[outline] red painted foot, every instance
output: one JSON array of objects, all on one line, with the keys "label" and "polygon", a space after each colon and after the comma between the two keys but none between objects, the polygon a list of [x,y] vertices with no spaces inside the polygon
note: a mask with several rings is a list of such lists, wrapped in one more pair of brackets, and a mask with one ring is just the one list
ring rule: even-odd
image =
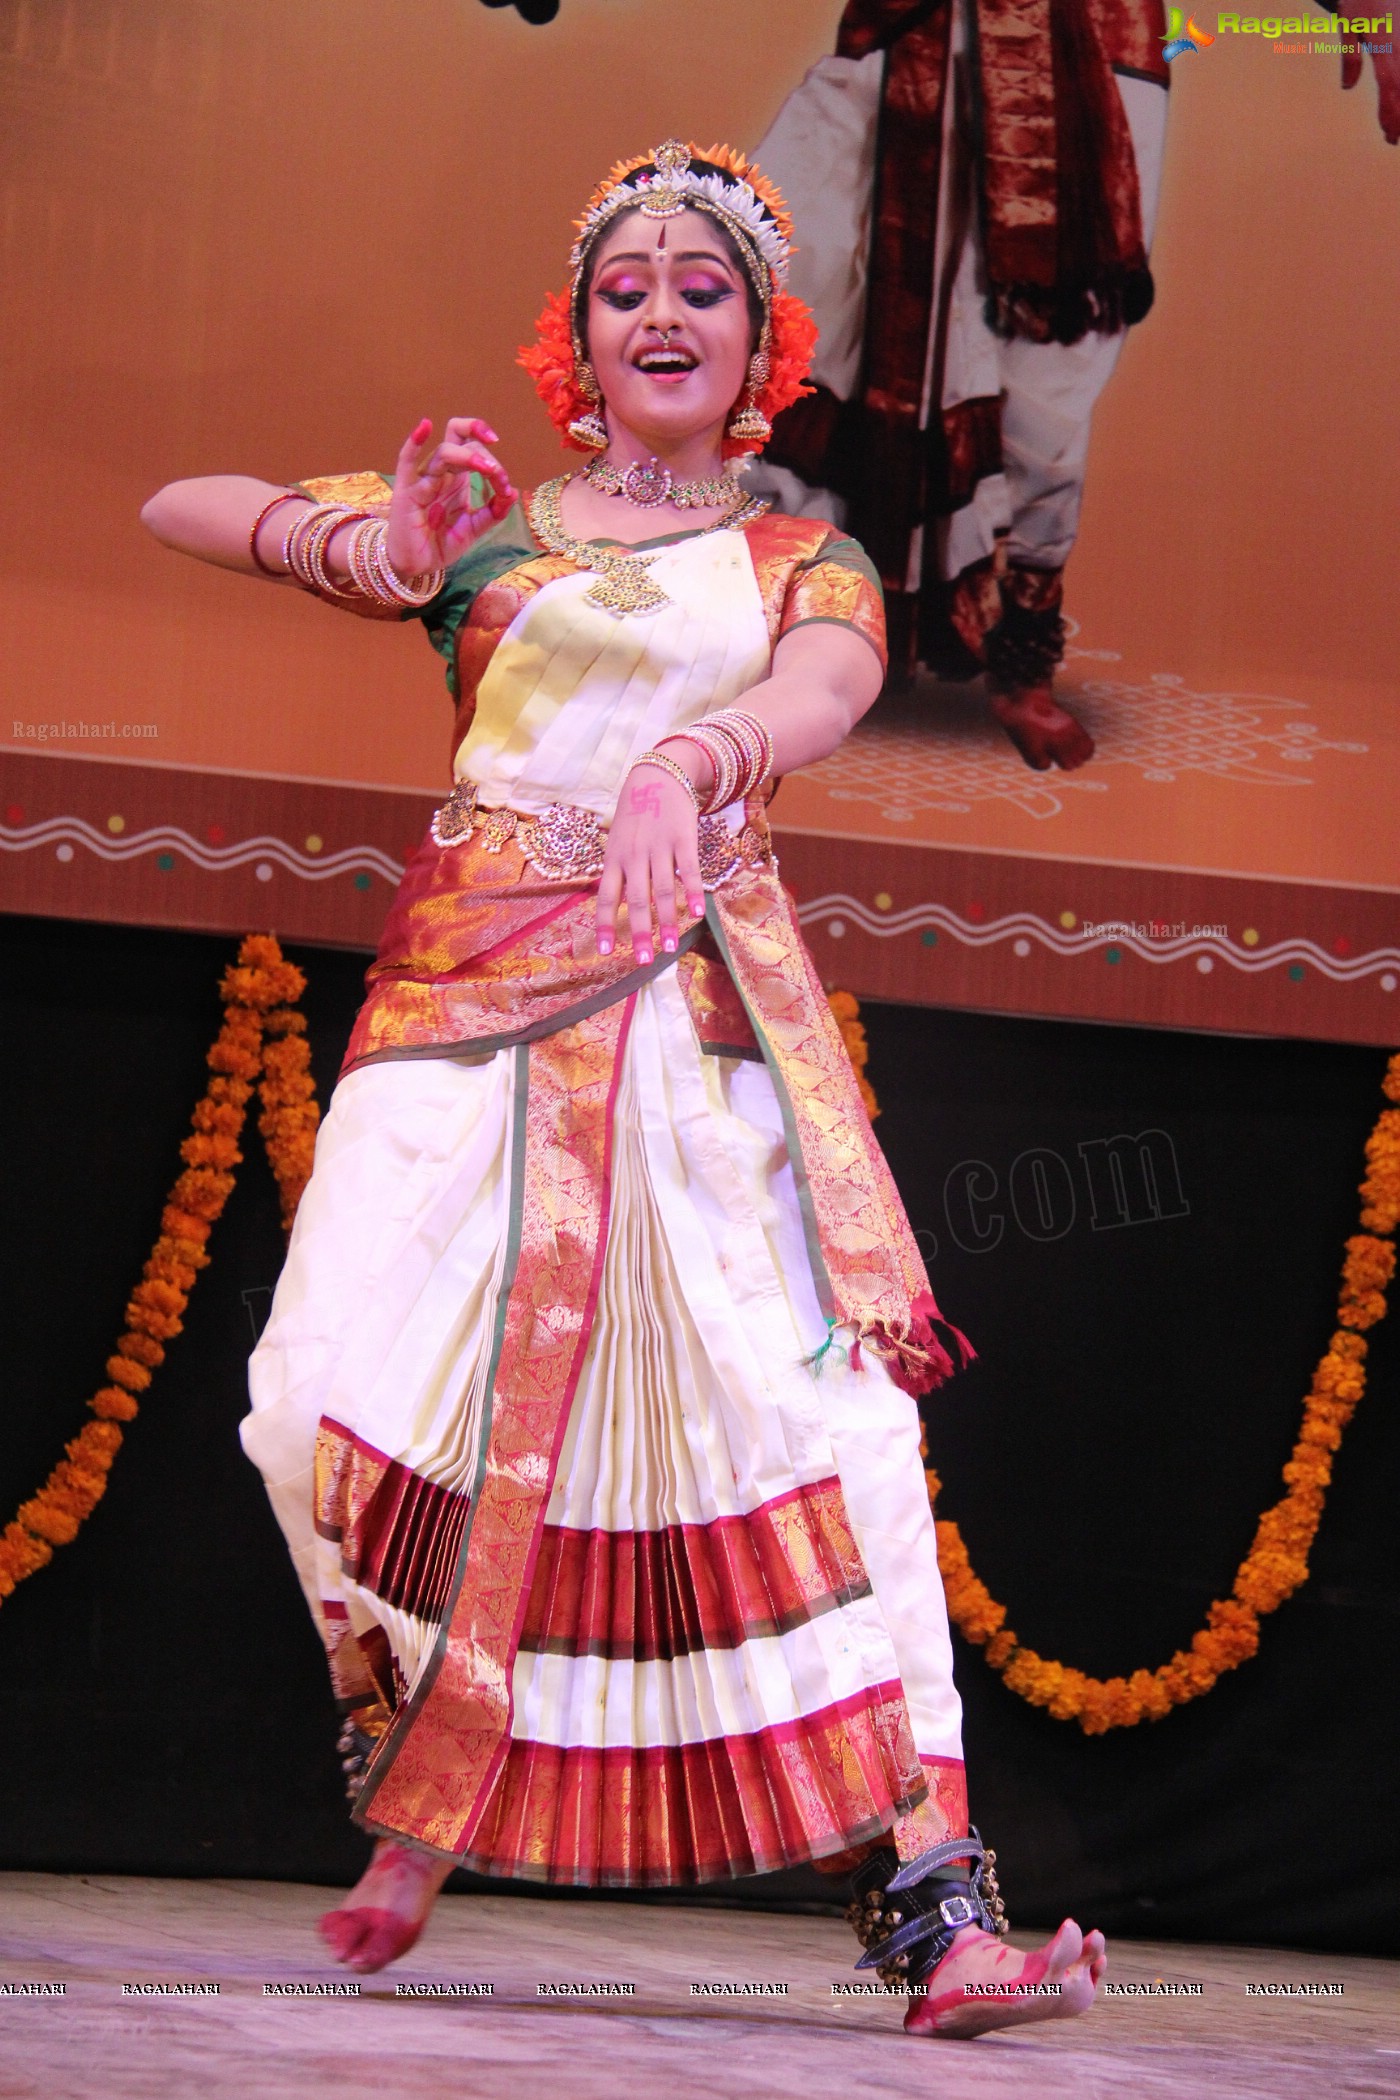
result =
[{"label": "red painted foot", "polygon": [[319,1921],[318,1929],[337,1960],[358,1973],[366,1974],[378,1971],[410,1950],[420,1936],[423,1921],[405,1918],[385,1909],[373,1906],[328,1911]]},{"label": "red painted foot", "polygon": [[1067,772],[1085,764],[1094,754],[1095,743],[1077,719],[1055,700],[1049,687],[1036,687],[991,694],[991,708],[1027,764],[1036,770],[1047,770],[1056,765]]},{"label": "red painted foot", "polygon": [[1044,1947],[1026,1956],[973,1925],[960,1932],[919,1993],[912,1996],[903,2024],[907,2033],[967,2039],[1004,2027],[1078,2016],[1090,2008],[1107,1965],[1104,1937],[1097,1930],[1085,1935],[1068,1919]]}]

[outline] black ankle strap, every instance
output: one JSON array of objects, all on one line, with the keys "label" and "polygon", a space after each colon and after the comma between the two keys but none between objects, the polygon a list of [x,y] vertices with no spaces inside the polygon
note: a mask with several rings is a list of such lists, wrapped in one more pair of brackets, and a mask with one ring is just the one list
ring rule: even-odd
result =
[{"label": "black ankle strap", "polygon": [[1008,1927],[994,1872],[995,1854],[984,1847],[975,1829],[967,1839],[949,1840],[902,1865],[891,1848],[882,1848],[861,1864],[853,1877],[855,1900],[846,1913],[866,1951],[855,1965],[859,1969],[876,1969],[884,1982],[918,1988],[932,1972],[960,1930],[973,1924],[988,1932],[1004,1933]]},{"label": "black ankle strap", "polygon": [[950,1840],[931,1848],[911,1861],[904,1863],[886,1884],[888,1891],[894,1893],[916,1886],[931,1874],[955,1860],[966,1859],[980,1863],[986,1858],[986,1850],[974,1836],[963,1839]]}]

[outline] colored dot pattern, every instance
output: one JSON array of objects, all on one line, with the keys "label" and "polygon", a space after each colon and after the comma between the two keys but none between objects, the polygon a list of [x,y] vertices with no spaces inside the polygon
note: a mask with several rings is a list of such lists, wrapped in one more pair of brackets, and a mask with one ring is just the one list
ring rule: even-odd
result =
[{"label": "colored dot pattern", "polygon": [[[1330,943],[1331,952],[1343,960],[1354,953],[1354,941],[1346,935],[1337,935]],[[23,804],[11,803],[5,806],[5,821],[14,827],[23,824],[27,815]],[[973,924],[985,921],[988,907],[976,898],[965,906],[965,915]],[[127,818],[115,811],[106,818],[106,830],[115,838],[127,830]],[[323,851],[326,843],[321,833],[309,832],[304,839],[304,851],[315,856]],[[1254,950],[1263,938],[1259,929],[1248,925],[1239,933],[1241,945]],[[227,842],[226,828],[216,823],[205,828],[206,842],[217,847]],[[1400,989],[1400,977],[1388,971],[1375,980],[1381,991],[1388,994]],[[877,911],[888,912],[894,907],[893,893],[881,888],[872,898]],[[827,922],[826,931],[832,939],[843,939],[848,931],[847,921],[838,917]],[[1067,907],[1058,914],[1059,927],[1068,932],[1079,926],[1078,915]],[[165,850],[157,855],[155,865],[163,875],[175,869],[175,855]],[[1295,985],[1306,981],[1306,965],[1294,961],[1287,969],[1287,979]],[[362,869],[352,876],[354,888],[363,894],[372,888],[372,875]],[[276,871],[270,862],[260,861],[253,871],[258,882],[271,882]],[[922,947],[932,950],[940,944],[936,928],[925,928],[919,933]],[[74,847],[66,842],[55,847],[55,858],[65,866],[74,860]],[[1012,943],[1012,954],[1023,960],[1031,954],[1032,943],[1021,936]],[[1105,949],[1105,961],[1111,966],[1121,966],[1125,952],[1116,944]],[[1202,975],[1212,974],[1215,960],[1207,954],[1196,957],[1195,968]],[[416,840],[402,851],[405,861],[418,849]]]}]

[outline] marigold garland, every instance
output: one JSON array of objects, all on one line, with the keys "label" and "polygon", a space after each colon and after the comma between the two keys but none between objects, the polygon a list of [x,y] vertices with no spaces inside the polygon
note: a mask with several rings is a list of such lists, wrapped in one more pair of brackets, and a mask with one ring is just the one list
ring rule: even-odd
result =
[{"label": "marigold garland", "polygon": [[[1006,1625],[1007,1612],[977,1576],[957,1523],[935,1518],[938,1556],[950,1618],[970,1644],[980,1646],[1009,1689],[1058,1719],[1077,1721],[1087,1735],[1157,1719],[1210,1690],[1222,1675],[1256,1654],[1260,1619],[1275,1610],[1309,1578],[1308,1557],[1320,1522],[1334,1454],[1365,1389],[1366,1330],[1384,1317],[1397,1257],[1391,1238],[1400,1223],[1400,1108],[1383,1109],[1364,1149],[1368,1169],[1360,1186],[1362,1231],[1346,1241],[1337,1316],[1338,1327],[1315,1370],[1292,1454],[1282,1470],[1287,1492],[1260,1517],[1253,1543],[1237,1572],[1229,1599],[1213,1601],[1189,1646],[1155,1669],[1102,1679],[1037,1654]],[[874,1102],[864,1070],[868,1054],[857,1001],[848,993],[829,994],[863,1091]],[[1381,1088],[1389,1101],[1400,1102],[1400,1051],[1390,1058]],[[942,1482],[933,1466],[925,1464],[929,1499],[934,1511]]]},{"label": "marigold garland", "polygon": [[[74,1536],[102,1496],[123,1432],[181,1323],[196,1276],[208,1262],[206,1242],[232,1191],[247,1103],[257,1083],[262,1111],[258,1125],[278,1185],[283,1227],[289,1231],[311,1167],[319,1118],[303,1015],[295,1009],[306,981],[271,936],[247,936],[220,986],[226,1019],[206,1059],[214,1075],[192,1115],[192,1131],[180,1148],[185,1164],[162,1211],[161,1230],[126,1309],[126,1325],[106,1366],[110,1381],[87,1402],[95,1418],[65,1445],[66,1456],[0,1535],[0,1602]],[[976,1575],[957,1523],[935,1518],[939,1562],[950,1619],[1019,1696],[1092,1734],[1157,1719],[1202,1694],[1258,1650],[1260,1618],[1277,1609],[1309,1576],[1308,1560],[1331,1479],[1331,1457],[1365,1389],[1366,1330],[1384,1317],[1397,1259],[1391,1239],[1400,1223],[1400,1109],[1385,1109],[1367,1142],[1360,1232],[1347,1240],[1335,1332],[1314,1373],[1297,1441],[1282,1474],[1288,1490],[1262,1517],[1228,1599],[1214,1601],[1189,1647],[1156,1668],[1104,1680],[1036,1654],[1006,1626],[1006,1611]],[[866,1074],[868,1046],[857,1000],[836,990],[828,997],[872,1121],[880,1111]],[[1387,1099],[1400,1103],[1400,1053],[1394,1054],[1382,1082]],[[935,1509],[942,1482],[931,1464],[925,1467],[930,1505]]]},{"label": "marigold garland", "polygon": [[51,1558],[54,1548],[70,1542],[105,1492],[108,1473],[124,1436],[121,1424],[132,1420],[170,1341],[182,1331],[182,1318],[198,1272],[208,1264],[206,1243],[234,1185],[247,1104],[260,1075],[261,1131],[279,1188],[283,1223],[288,1229],[309,1172],[319,1114],[311,1078],[304,1017],[294,1009],[306,981],[271,936],[247,936],[219,986],[226,1016],[206,1059],[213,1075],[191,1118],[191,1133],[180,1146],[184,1167],[169,1193],[161,1218],[161,1229],[126,1308],[125,1327],[106,1366],[109,1381],[86,1403],[95,1418],[65,1445],[66,1456],[0,1535],[0,1600]]}]

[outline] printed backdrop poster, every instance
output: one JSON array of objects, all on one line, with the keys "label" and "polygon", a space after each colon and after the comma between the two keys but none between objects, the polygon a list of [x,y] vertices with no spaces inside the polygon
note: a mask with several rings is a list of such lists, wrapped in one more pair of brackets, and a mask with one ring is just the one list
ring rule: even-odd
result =
[{"label": "printed backdrop poster", "polygon": [[[881,561],[906,677],[837,756],[784,784],[773,812],[784,864],[823,972],[859,991],[949,1004],[1389,1042],[1400,1025],[1394,585],[1400,440],[1400,150],[1383,136],[1400,118],[1389,17],[1326,33],[1320,16],[1255,20],[1093,0],[1073,51],[1042,51],[1043,112],[1073,258],[1044,271],[1044,199],[998,131],[998,37],[1045,32],[1038,0],[761,0],[564,0],[547,22],[466,0],[387,10],[363,0],[5,0],[0,9],[5,381],[3,902],[11,909],[373,943],[406,848],[444,787],[450,709],[421,634],[363,623],[163,552],[136,522],[144,497],[175,476],[240,469],[276,480],[387,463],[419,414],[487,416],[518,483],[560,470],[556,441],[514,357],[547,290],[563,282],[570,220],[606,165],[671,133],[764,149],[810,230],[796,279],[822,316],[821,393],[773,449],[772,484],[786,505],[838,504]],[[977,660],[1002,577],[1025,557],[1062,580],[1066,645],[1055,688],[1095,746],[1084,764],[1032,769],[988,707]],[[998,336],[986,313],[1029,298],[1054,331],[1084,287],[1125,319],[1142,310],[1148,246],[1156,299],[1134,327],[1050,346]],[[971,96],[985,117],[986,163],[958,158]],[[1039,511],[1016,495],[1016,459],[1042,486]]]}]

